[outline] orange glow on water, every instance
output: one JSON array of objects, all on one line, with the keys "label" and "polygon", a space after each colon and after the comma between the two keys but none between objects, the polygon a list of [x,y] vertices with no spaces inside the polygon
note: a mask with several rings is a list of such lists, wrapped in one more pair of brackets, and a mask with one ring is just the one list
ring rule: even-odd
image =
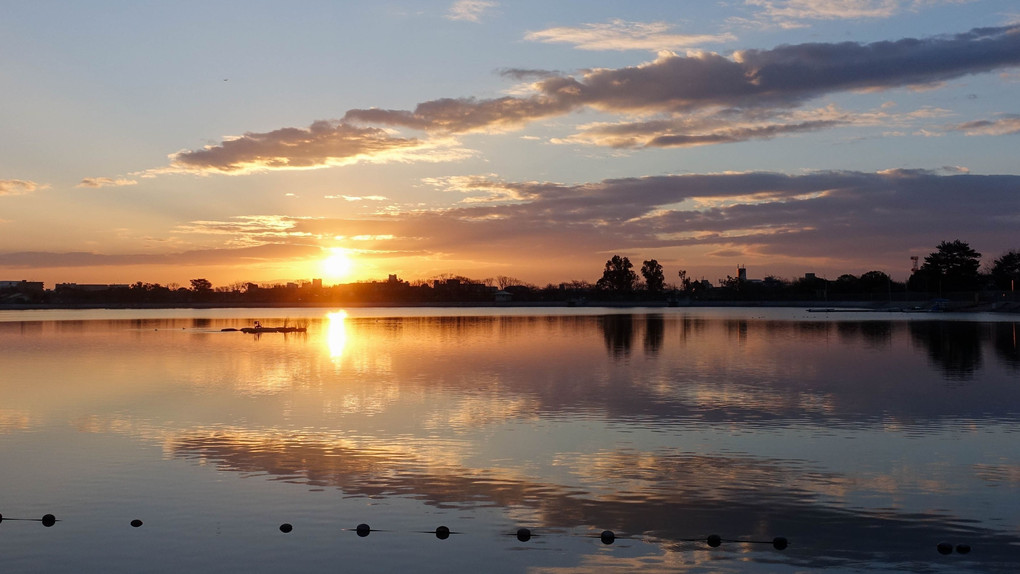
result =
[{"label": "orange glow on water", "polygon": [[333,359],[342,357],[347,341],[347,335],[345,321],[347,314],[344,310],[339,311],[327,314],[327,336],[326,338],[330,356]]}]

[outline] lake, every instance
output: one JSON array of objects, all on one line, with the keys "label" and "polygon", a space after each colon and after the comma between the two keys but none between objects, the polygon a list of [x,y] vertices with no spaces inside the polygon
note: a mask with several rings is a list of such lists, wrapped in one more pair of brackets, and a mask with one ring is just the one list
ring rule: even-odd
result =
[{"label": "lake", "polygon": [[[375,571],[398,572],[1016,572],[1020,566],[1020,363],[1016,316],[889,313],[811,313],[801,309],[418,309],[283,309],[0,311],[0,554],[5,572],[76,571],[128,572]],[[249,327],[255,319],[268,326],[305,326],[306,332],[249,334],[221,329]],[[48,513],[58,520],[50,527],[38,520]]]}]

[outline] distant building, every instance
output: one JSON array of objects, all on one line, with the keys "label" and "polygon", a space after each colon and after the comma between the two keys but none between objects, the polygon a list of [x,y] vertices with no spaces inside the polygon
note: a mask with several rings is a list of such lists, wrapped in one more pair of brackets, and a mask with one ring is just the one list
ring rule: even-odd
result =
[{"label": "distant building", "polygon": [[113,289],[123,288],[125,289],[129,288],[129,284],[88,284],[66,283],[58,283],[55,287],[56,290],[63,290],[61,289],[92,292],[105,291]]},{"label": "distant building", "polygon": [[512,295],[509,291],[503,290],[498,290],[494,295],[496,303],[508,303],[512,301]]},{"label": "distant building", "polygon": [[34,282],[23,280],[19,281],[0,281],[0,290],[13,290],[21,292],[39,292],[44,291],[44,282]]}]

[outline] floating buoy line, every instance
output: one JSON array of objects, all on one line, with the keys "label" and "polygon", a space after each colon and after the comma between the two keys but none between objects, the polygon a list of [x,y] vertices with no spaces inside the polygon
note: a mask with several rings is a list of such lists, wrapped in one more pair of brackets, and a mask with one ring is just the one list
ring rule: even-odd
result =
[{"label": "floating buoy line", "polygon": [[[724,543],[772,545],[774,549],[782,551],[790,546],[789,539],[781,536],[768,540],[729,539],[716,534],[712,534],[704,538],[691,538],[679,539],[680,542],[702,542],[712,548],[718,548]],[[971,553],[971,546],[965,543],[955,544],[943,541],[936,544],[936,551],[943,556],[954,553],[967,554]],[[39,518],[11,518],[0,515],[0,523],[7,521],[16,521],[39,522],[46,528],[54,526],[58,521],[53,514],[46,514]],[[605,545],[610,545],[620,539],[634,539],[638,537],[621,536],[609,529],[597,534],[581,535],[585,537],[597,538]],[[465,533],[454,531],[444,524],[431,531],[409,531],[418,534],[431,534],[440,540],[445,540],[453,536]],[[539,537],[545,535],[522,526],[514,532],[505,534],[514,537],[521,542],[528,542],[534,537]],[[374,532],[396,532],[392,531],[376,529],[365,523],[361,523],[353,528],[342,528],[341,531],[353,531],[361,538],[367,537]],[[287,534],[294,530],[293,524],[284,522],[279,527],[280,532]],[[145,524],[139,519],[134,519],[129,522],[131,527],[138,528]]]}]

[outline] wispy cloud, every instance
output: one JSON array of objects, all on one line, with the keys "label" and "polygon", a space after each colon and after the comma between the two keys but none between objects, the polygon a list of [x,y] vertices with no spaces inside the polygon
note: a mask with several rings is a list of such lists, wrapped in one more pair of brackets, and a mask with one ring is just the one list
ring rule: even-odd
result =
[{"label": "wispy cloud", "polygon": [[328,195],[323,198],[330,199],[342,199],[349,202],[372,201],[386,201],[388,198],[376,195],[366,196],[333,195],[332,195]]},{"label": "wispy cloud", "polygon": [[40,189],[45,189],[47,186],[29,180],[9,179],[4,180],[0,180],[0,196],[9,195],[20,195],[30,193]]},{"label": "wispy cloud", "polygon": [[449,19],[459,21],[480,22],[483,15],[489,10],[498,6],[497,2],[486,0],[458,0],[451,5],[446,16]]},{"label": "wispy cloud", "polygon": [[175,231],[179,233],[209,235],[229,235],[226,244],[233,246],[249,246],[280,242],[285,238],[307,237],[309,234],[294,230],[301,218],[282,215],[249,215],[232,217],[226,220],[198,220],[177,227]]},{"label": "wispy cloud", "polygon": [[807,26],[809,21],[818,20],[855,20],[888,18],[905,11],[914,11],[940,4],[962,4],[977,0],[745,0],[745,4],[759,10],[762,17],[786,28],[793,28]]},{"label": "wispy cloud", "polygon": [[554,139],[552,143],[578,143],[619,148],[688,147],[764,139],[843,126],[867,126],[906,127],[916,120],[937,117],[939,110],[924,108],[909,113],[895,114],[882,110],[852,112],[830,105],[822,108],[798,110],[761,108],[742,109],[736,108],[713,109],[700,112],[677,114],[667,118],[636,122],[600,123],[580,126],[577,134],[566,138]]},{"label": "wispy cloud", "polygon": [[1020,114],[1002,114],[994,119],[986,120],[978,120],[952,125],[948,129],[952,131],[959,131],[969,136],[995,136],[1020,134]]},{"label": "wispy cloud", "polygon": [[735,36],[727,33],[713,35],[705,34],[680,34],[672,31],[673,26],[665,22],[640,23],[616,19],[606,23],[597,23],[587,24],[577,27],[555,27],[527,33],[525,40],[547,43],[561,43],[570,44],[581,50],[647,50],[654,51],[680,49],[735,40]]},{"label": "wispy cloud", "polygon": [[120,178],[98,177],[92,177],[90,178],[83,178],[75,187],[84,188],[91,188],[114,187],[129,186],[138,184],[137,180]]},{"label": "wispy cloud", "polygon": [[151,266],[155,265],[180,267],[199,266],[250,266],[265,262],[289,261],[322,257],[322,249],[316,246],[275,243],[268,243],[254,246],[191,250],[174,253],[164,253],[108,254],[82,251],[66,252],[27,251],[6,253],[0,253],[0,267],[28,269],[71,268],[113,266]]}]

